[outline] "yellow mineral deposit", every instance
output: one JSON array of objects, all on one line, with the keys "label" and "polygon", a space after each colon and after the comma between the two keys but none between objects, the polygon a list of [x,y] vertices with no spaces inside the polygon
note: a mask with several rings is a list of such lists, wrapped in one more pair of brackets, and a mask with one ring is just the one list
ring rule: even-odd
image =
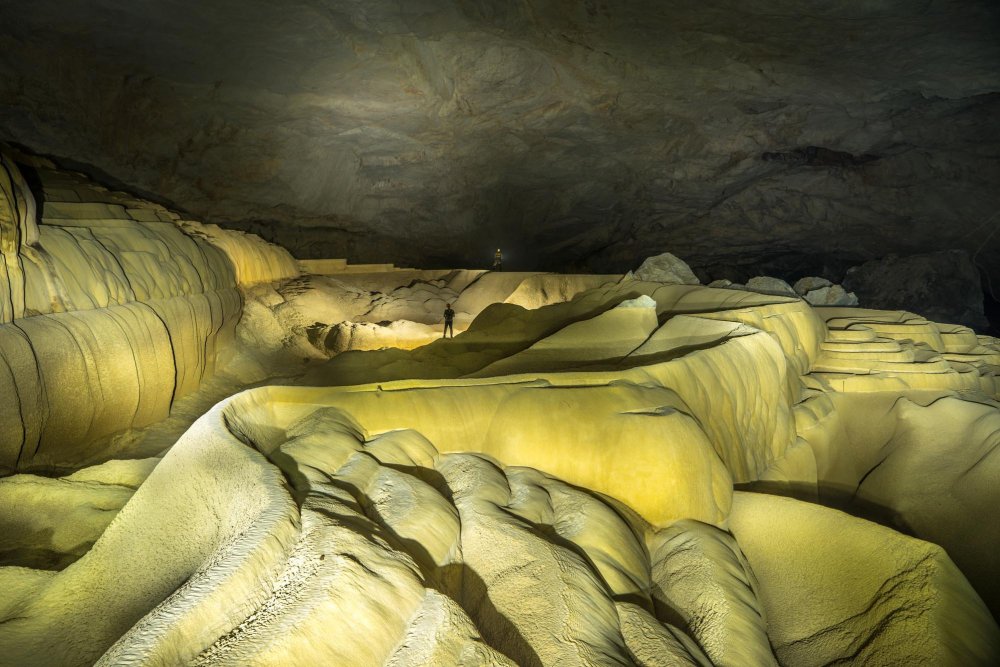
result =
[{"label": "yellow mineral deposit", "polygon": [[[0,396],[0,654],[4,665],[732,665],[991,665],[1000,663],[1000,522],[992,519],[1000,499],[999,341],[903,312],[813,306],[795,297],[621,277],[356,266],[335,259],[298,263],[284,250],[256,237],[185,219],[159,205],[106,189],[41,159],[5,148],[0,176]],[[46,202],[41,218],[17,165],[38,173]],[[453,304],[458,337],[440,341],[444,304]]]}]

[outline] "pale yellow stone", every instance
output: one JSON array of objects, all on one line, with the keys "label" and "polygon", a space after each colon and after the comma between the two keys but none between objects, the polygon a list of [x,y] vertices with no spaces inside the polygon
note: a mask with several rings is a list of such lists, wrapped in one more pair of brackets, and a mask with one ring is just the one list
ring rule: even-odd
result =
[{"label": "pale yellow stone", "polygon": [[[260,238],[181,219],[174,212],[38,162],[47,202],[40,230],[16,169],[0,174],[0,225],[7,279],[0,288],[0,463],[6,471],[72,467],[128,452],[128,429],[161,422],[177,399],[195,394],[229,360],[235,376],[256,382],[271,369],[294,375],[304,358],[320,362],[302,387],[256,387],[224,400],[200,418],[161,460],[112,461],[57,478],[17,475],[0,479],[0,529],[7,566],[0,568],[0,656],[14,664],[392,665],[817,664],[840,660],[887,664],[993,664],[1000,632],[975,590],[995,606],[1000,533],[968,517],[988,517],[995,506],[997,407],[1000,344],[961,327],[935,324],[910,313],[814,307],[797,298],[616,277],[414,269],[318,261],[303,266],[334,275],[299,277],[300,263]],[[770,496],[735,493],[734,483],[829,503],[847,497],[884,508],[889,518],[946,547],[972,586],[939,547],[822,507]],[[456,309],[456,340],[439,341],[444,304]]]},{"label": "pale yellow stone", "polygon": [[681,520],[649,537],[652,591],[658,615],[665,620],[678,623],[689,631],[715,665],[778,665],[768,644],[766,615],[758,602],[758,583],[734,537],[716,527],[690,520]]},{"label": "pale yellow stone", "polygon": [[[552,388],[546,386],[468,381],[460,384],[423,383],[419,390],[412,385],[354,388],[343,391],[272,387],[243,393],[234,399],[233,417],[253,425],[257,419],[268,419],[281,429],[325,403],[343,411],[366,432],[375,433],[406,428],[419,432],[443,452],[476,451],[486,453],[507,465],[530,466],[622,501],[656,524],[693,516],[713,524],[724,519],[731,485],[729,475],[696,422],[690,418],[674,392],[661,388],[626,385]],[[555,423],[548,417],[557,410],[565,419]]]},{"label": "pale yellow stone", "polygon": [[1000,632],[985,606],[941,548],[830,509],[789,499],[761,494],[736,493],[729,526],[759,581],[760,598],[768,619],[768,634],[782,665],[827,664],[841,660],[881,664],[988,665],[1000,658]]},{"label": "pale yellow stone", "polygon": [[31,475],[16,475],[0,479],[0,532],[4,537],[0,550],[4,562],[44,569],[64,567],[86,553],[121,508],[132,495],[134,489],[125,486],[44,478]]}]

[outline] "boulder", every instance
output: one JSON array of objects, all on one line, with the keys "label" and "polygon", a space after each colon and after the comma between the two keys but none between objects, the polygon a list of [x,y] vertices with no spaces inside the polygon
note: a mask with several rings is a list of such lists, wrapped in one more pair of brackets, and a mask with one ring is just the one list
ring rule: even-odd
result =
[{"label": "boulder", "polygon": [[816,276],[807,276],[796,281],[793,286],[794,291],[801,296],[805,296],[809,292],[826,287],[833,286],[832,282],[824,278]]},{"label": "boulder", "polygon": [[701,283],[688,265],[683,260],[668,252],[647,258],[633,274],[636,279],[645,281],[696,285]]},{"label": "boulder", "polygon": [[795,290],[783,280],[777,278],[766,276],[759,276],[750,279],[745,286],[748,291],[785,296],[798,296]]},{"label": "boulder", "polygon": [[858,306],[859,302],[857,296],[852,292],[847,292],[841,285],[831,285],[813,290],[803,295],[804,300],[812,305],[819,306]]},{"label": "boulder", "polygon": [[842,286],[833,284],[830,280],[819,277],[811,276],[799,279],[793,286],[794,291],[812,305],[821,306],[857,306],[859,302],[855,294],[847,292]]}]

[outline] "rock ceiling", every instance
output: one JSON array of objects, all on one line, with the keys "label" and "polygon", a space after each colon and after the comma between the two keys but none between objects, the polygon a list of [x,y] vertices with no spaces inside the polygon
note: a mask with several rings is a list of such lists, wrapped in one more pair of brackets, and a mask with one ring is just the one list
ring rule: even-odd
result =
[{"label": "rock ceiling", "polygon": [[964,247],[993,273],[1000,199],[1000,41],[1000,8],[992,2],[886,0],[875,2],[623,2],[545,0],[253,1],[37,1],[0,5],[0,135],[42,152],[79,161],[82,169],[157,195],[203,219],[254,230],[289,247],[295,255],[422,265],[485,265],[498,244],[511,267],[622,270],[655,251],[671,250],[714,278],[735,271],[840,274],[846,266],[886,254]]}]

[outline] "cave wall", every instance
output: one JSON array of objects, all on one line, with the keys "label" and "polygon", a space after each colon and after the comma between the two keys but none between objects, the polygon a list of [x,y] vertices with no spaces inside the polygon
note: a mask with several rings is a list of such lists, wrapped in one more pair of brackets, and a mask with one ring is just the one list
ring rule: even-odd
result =
[{"label": "cave wall", "polygon": [[[98,186],[81,175],[55,169],[52,163],[6,149],[0,156],[0,227],[3,252],[0,263],[0,469],[40,469],[80,462],[97,453],[87,448],[99,439],[126,428],[147,426],[166,417],[174,400],[197,389],[203,379],[214,372],[218,358],[232,340],[242,304],[239,286],[297,276],[297,266],[287,251],[238,232],[227,232],[184,220],[164,207]],[[37,199],[28,180],[37,183]]]},{"label": "cave wall", "polygon": [[336,257],[411,265],[486,266],[496,245],[504,247],[509,267],[624,271],[654,251],[669,249],[715,277],[729,273],[816,274],[838,279],[849,265],[884,255],[963,247],[995,273],[996,226],[1000,97],[1000,8],[990,1],[772,2],[720,2],[423,0],[409,3],[296,0],[283,3],[171,0],[152,3],[39,1],[0,6],[0,134],[46,153],[72,158],[143,191],[155,192],[200,218],[238,226],[284,244],[300,257]]}]

